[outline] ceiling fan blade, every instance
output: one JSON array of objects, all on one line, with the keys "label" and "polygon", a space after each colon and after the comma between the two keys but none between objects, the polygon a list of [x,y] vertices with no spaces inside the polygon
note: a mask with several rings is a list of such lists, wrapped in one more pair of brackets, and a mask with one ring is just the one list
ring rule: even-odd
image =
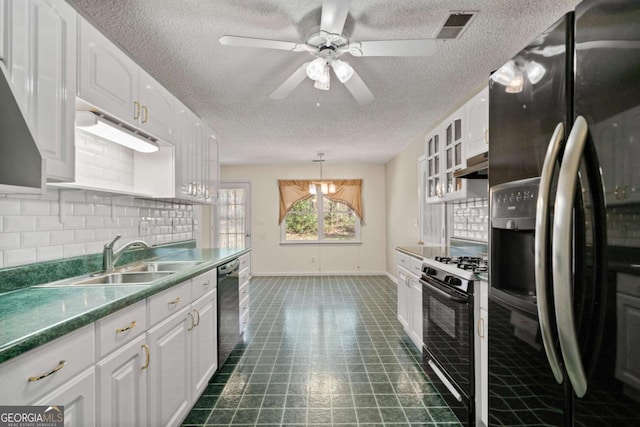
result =
[{"label": "ceiling fan blade", "polygon": [[274,49],[285,50],[297,52],[302,52],[307,50],[307,46],[304,44],[282,41],[237,36],[232,36],[224,35],[219,40],[220,44],[230,46],[250,47]]},{"label": "ceiling fan blade", "polygon": [[375,41],[370,41],[352,42],[349,46],[349,52],[354,56],[429,56],[435,53],[437,49],[436,41],[429,39],[422,39],[420,40],[397,40]]},{"label": "ceiling fan blade", "polygon": [[351,0],[324,0],[322,6],[321,27],[321,31],[333,34],[341,34],[348,14]]},{"label": "ceiling fan blade", "polygon": [[348,81],[344,82],[345,86],[360,105],[365,105],[370,103],[374,101],[375,97],[364,82],[354,70],[352,77]]},{"label": "ceiling fan blade", "polygon": [[302,65],[273,92],[270,96],[270,98],[279,100],[283,99],[289,95],[307,76],[306,72],[306,68],[309,62]]}]

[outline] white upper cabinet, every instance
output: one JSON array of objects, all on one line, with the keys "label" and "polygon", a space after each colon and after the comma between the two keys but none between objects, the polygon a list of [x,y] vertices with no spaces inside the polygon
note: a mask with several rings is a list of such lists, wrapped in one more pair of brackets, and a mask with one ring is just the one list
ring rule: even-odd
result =
[{"label": "white upper cabinet", "polygon": [[482,90],[469,101],[465,105],[467,119],[466,140],[466,150],[467,158],[486,152],[488,149],[488,128],[489,122],[488,93],[488,87]]},{"label": "white upper cabinet", "polygon": [[487,151],[488,146],[484,139],[488,128],[488,100],[487,91],[483,90],[442,122],[438,124],[425,140],[426,178],[425,199],[426,203],[434,203],[479,197],[487,197],[486,180],[457,178],[454,173],[466,167],[468,158]]},{"label": "white upper cabinet", "polygon": [[174,97],[114,44],[87,21],[80,17],[79,54],[79,78],[78,97],[83,101],[103,112],[137,128],[157,138],[172,142],[173,138],[173,123]]},{"label": "white upper cabinet", "polygon": [[72,181],[74,177],[74,133],[76,78],[76,51],[77,15],[74,9],[63,0],[4,0],[0,5],[3,10],[4,20],[2,33],[4,40],[1,55],[9,73],[12,88],[32,130],[39,149],[46,161],[47,171],[47,179],[51,181]]}]

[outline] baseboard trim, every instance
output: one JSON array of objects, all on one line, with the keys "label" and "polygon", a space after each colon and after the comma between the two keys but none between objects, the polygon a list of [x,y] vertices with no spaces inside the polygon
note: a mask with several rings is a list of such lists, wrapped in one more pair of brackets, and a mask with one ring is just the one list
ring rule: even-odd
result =
[{"label": "baseboard trim", "polygon": [[398,284],[397,278],[389,273],[390,272],[385,272],[385,275],[396,284]]},{"label": "baseboard trim", "polygon": [[252,275],[254,277],[285,276],[352,276],[388,276],[388,272],[378,271],[369,271],[365,272],[359,271],[323,271],[319,272],[258,272],[260,273],[253,272]]}]

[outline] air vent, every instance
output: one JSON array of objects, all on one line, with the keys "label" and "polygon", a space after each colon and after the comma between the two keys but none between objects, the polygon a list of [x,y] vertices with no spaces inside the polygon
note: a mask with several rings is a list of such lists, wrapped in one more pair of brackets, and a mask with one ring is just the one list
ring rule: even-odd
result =
[{"label": "air vent", "polygon": [[459,38],[464,30],[475,15],[474,13],[468,12],[452,12],[447,18],[437,35],[435,39],[455,39]]}]

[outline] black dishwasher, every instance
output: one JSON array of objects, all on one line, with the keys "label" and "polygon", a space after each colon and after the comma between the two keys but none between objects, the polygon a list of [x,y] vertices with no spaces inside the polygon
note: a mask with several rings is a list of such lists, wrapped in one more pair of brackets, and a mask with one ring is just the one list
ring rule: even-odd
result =
[{"label": "black dishwasher", "polygon": [[218,353],[218,369],[222,366],[240,340],[239,325],[239,260],[235,259],[217,268],[217,297]]}]

